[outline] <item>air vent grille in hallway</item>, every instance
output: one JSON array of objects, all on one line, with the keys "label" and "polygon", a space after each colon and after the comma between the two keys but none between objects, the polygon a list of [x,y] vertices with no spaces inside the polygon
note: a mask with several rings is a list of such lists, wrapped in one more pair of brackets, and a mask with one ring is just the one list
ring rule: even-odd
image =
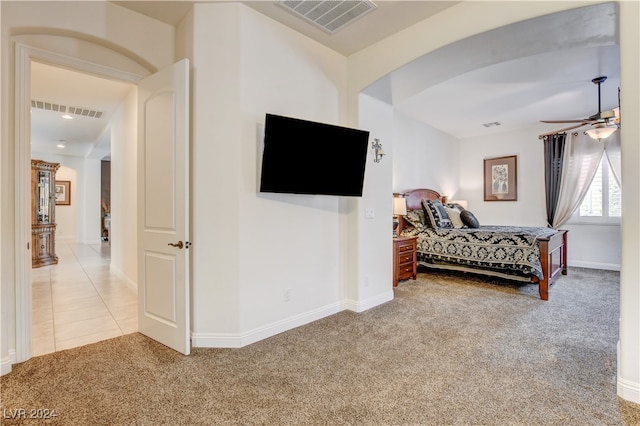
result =
[{"label": "air vent grille in hallway", "polygon": [[101,118],[104,114],[104,112],[92,110],[84,108],[78,107],[73,107],[42,101],[32,100],[30,105],[34,108],[57,112],[66,113],[85,117],[96,118]]},{"label": "air vent grille in hallway", "polygon": [[276,3],[302,18],[313,23],[329,33],[334,33],[371,11],[377,7],[371,0],[354,0],[350,1],[328,0],[319,1],[303,0],[281,0]]}]

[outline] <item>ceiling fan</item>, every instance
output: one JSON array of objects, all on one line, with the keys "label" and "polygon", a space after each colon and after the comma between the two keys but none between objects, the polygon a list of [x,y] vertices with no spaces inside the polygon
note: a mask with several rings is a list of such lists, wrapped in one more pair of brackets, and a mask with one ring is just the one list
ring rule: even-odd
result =
[{"label": "ceiling fan", "polygon": [[610,110],[602,111],[601,106],[601,85],[607,78],[605,75],[592,79],[592,82],[598,86],[598,113],[584,119],[562,120],[540,120],[544,123],[576,123],[575,125],[559,130],[553,133],[559,133],[570,130],[589,124],[593,127],[584,132],[594,139],[603,139],[609,136],[615,132],[620,124],[620,108],[618,107]]}]

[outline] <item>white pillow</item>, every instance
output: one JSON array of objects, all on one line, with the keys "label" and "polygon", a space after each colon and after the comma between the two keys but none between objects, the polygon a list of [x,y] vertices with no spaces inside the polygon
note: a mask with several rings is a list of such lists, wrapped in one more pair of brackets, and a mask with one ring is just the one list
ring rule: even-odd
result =
[{"label": "white pillow", "polygon": [[461,213],[458,209],[445,206],[448,215],[452,225],[455,228],[460,228],[464,227],[464,223],[462,221],[460,217],[460,213]]}]

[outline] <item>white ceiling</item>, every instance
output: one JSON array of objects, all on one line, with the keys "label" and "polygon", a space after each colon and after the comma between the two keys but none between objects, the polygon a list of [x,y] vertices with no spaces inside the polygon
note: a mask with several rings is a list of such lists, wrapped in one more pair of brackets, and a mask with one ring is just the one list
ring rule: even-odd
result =
[{"label": "white ceiling", "polygon": [[[94,158],[100,159],[110,153],[109,137],[101,138],[112,115],[129,91],[133,89],[133,84],[96,77],[85,73],[77,72],[40,63],[33,62],[31,66],[31,99],[70,107],[87,109],[104,112],[101,119],[72,114],[73,119],[69,120],[61,118],[64,113],[31,107],[31,146],[33,152],[59,154],[85,157],[93,152]],[[61,143],[65,148],[58,148]]]},{"label": "white ceiling", "polygon": [[[276,4],[277,0],[259,0],[257,1],[238,1],[291,28],[346,56],[356,52],[377,42],[397,32],[434,15],[460,2],[457,1],[387,1],[374,1],[377,7],[374,11],[355,21],[347,27],[331,35],[295,16],[290,12]],[[127,8],[174,26],[179,23],[189,11],[194,3],[204,3],[229,2],[224,0],[202,1],[128,1],[112,1]]]},{"label": "white ceiling", "polygon": [[[477,137],[525,128],[544,133],[569,127],[562,124],[541,124],[539,120],[582,119],[598,113],[598,87],[591,80],[601,75],[608,77],[601,87],[602,96],[601,107],[603,111],[617,107],[620,67],[616,12],[614,3],[606,3],[540,17],[495,29],[441,48],[404,66],[367,88],[365,92],[394,105],[396,110],[459,138]],[[502,123],[498,126],[486,128],[482,125],[495,122]]]},{"label": "white ceiling", "polygon": [[[598,91],[591,79],[601,75],[609,76],[602,86],[602,110],[610,109],[618,105],[619,58],[615,4],[607,3],[512,25],[465,40],[436,51],[405,66],[370,86],[365,93],[393,104],[396,110],[459,138],[475,137],[527,127],[546,132],[565,127],[561,125],[540,124],[539,120],[584,118],[598,112]],[[458,3],[425,1],[377,1],[378,8],[332,36],[297,18],[271,1],[251,1],[243,3],[341,53],[348,55]],[[106,111],[107,118],[131,86],[65,70],[52,70],[38,63],[34,68],[32,83],[32,99]],[[65,155],[86,155],[92,142],[100,143],[104,146],[94,152],[93,158],[99,158],[105,151],[105,141],[98,139],[106,123],[85,118],[75,120],[71,123],[60,123],[48,116],[55,113],[33,110],[32,117],[33,149],[51,151],[59,139],[68,140]],[[188,13],[194,1],[115,1],[120,5],[175,26]],[[486,128],[483,123],[501,122],[501,126]],[[66,132],[82,126],[73,133]]]}]

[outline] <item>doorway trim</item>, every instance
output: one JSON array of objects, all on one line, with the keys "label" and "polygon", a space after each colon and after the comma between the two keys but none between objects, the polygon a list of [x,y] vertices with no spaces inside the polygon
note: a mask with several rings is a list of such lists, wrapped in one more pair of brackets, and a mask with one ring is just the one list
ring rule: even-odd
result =
[{"label": "doorway trim", "polygon": [[[31,197],[30,182],[31,176],[30,165],[31,151],[30,147],[31,61],[47,63],[51,65],[88,73],[101,77],[129,82],[135,84],[145,76],[39,48],[15,41],[14,94],[14,104],[15,118],[14,122],[15,146],[15,192],[14,197],[15,231],[15,307],[16,311],[15,322],[15,359],[12,363],[23,362],[32,357],[32,327],[31,316],[32,302],[31,275],[31,225],[30,221]],[[125,58],[134,62],[132,58]]]}]

